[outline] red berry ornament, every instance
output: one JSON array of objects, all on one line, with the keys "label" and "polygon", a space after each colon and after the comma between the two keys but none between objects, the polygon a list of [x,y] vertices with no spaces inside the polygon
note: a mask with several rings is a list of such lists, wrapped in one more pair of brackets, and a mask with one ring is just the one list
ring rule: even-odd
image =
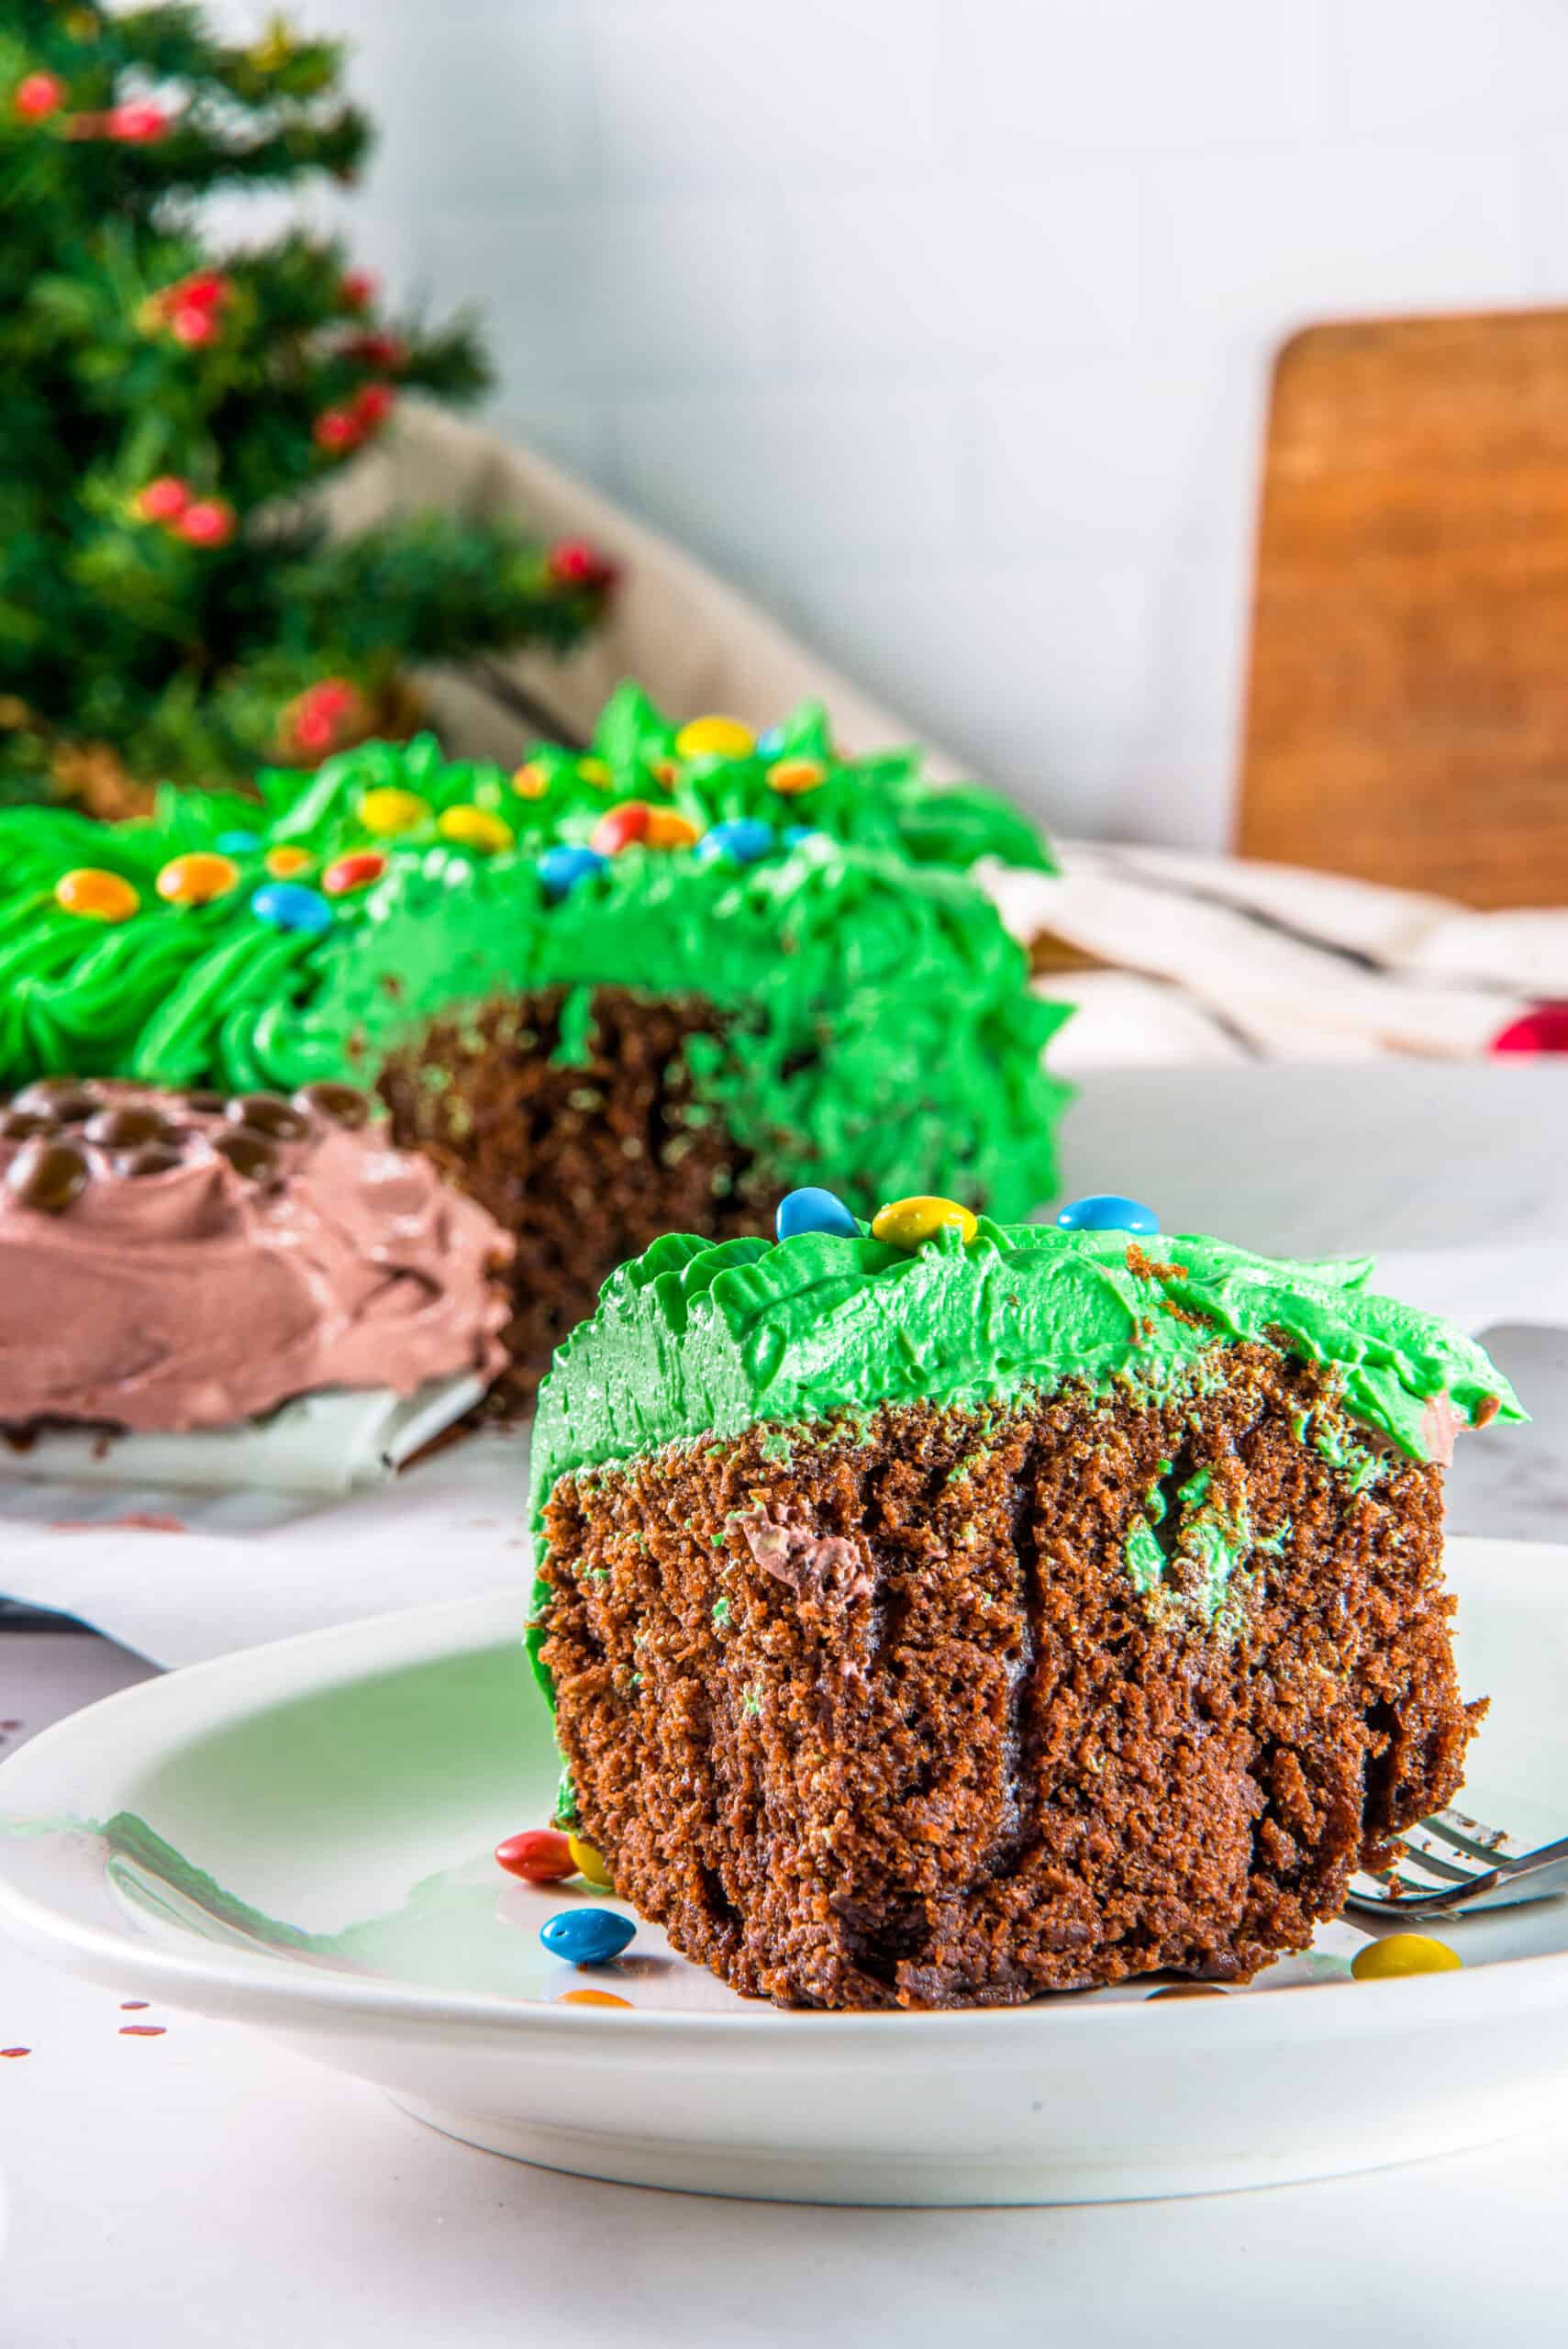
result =
[{"label": "red berry ornament", "polygon": [[353,401],[352,415],[362,433],[373,431],[384,424],[390,416],[395,404],[396,393],[392,385],[381,383],[373,383],[362,387]]},{"label": "red berry ornament", "polygon": [[38,72],[28,75],[18,83],[13,95],[12,104],[14,114],[26,121],[40,121],[46,119],[59,110],[65,98],[65,85],[58,76],[47,72]]},{"label": "red berry ornament", "polygon": [[315,419],[312,429],[314,440],[324,450],[336,454],[355,448],[361,436],[361,429],[356,417],[347,409],[332,408],[321,412]]},{"label": "red berry ornament", "polygon": [[361,312],[372,306],[377,295],[377,280],[372,273],[361,270],[353,270],[344,273],[339,282],[339,299],[341,308],[352,312]]},{"label": "red berry ornament", "polygon": [[183,301],[172,312],[168,320],[169,332],[177,342],[187,348],[204,348],[217,340],[220,331],[218,320],[210,308]]},{"label": "red berry ornament", "polygon": [[115,106],[103,119],[103,127],[109,137],[123,143],[150,144],[161,139],[171,127],[170,117],[161,108],[149,102],[132,102]]},{"label": "red berry ornament", "polygon": [[180,476],[159,476],[146,484],[133,500],[133,508],[139,518],[150,522],[167,524],[174,522],[184,513],[191,501],[189,486]]},{"label": "red berry ornament", "polygon": [[590,846],[600,856],[611,856],[647,838],[653,811],[646,802],[633,800],[620,803],[607,811],[595,825],[590,838]]},{"label": "red berry ornament", "polygon": [[234,289],[232,281],[221,273],[207,271],[194,273],[171,292],[176,294],[183,306],[210,310],[221,308],[232,298]]},{"label": "red berry ornament", "polygon": [[194,501],[186,507],[174,524],[175,533],[190,544],[206,549],[218,548],[228,543],[235,534],[237,518],[234,509],[226,499],[214,497]]},{"label": "red berry ornament", "polygon": [[557,584],[596,586],[609,584],[615,577],[615,569],[595,549],[584,542],[568,541],[560,543],[550,551],[547,560],[547,573]]},{"label": "red berry ornament", "polygon": [[506,1871],[528,1882],[547,1883],[563,1880],[578,1872],[566,1835],[552,1830],[529,1830],[506,1839],[495,1847],[495,1855],[497,1864]]}]

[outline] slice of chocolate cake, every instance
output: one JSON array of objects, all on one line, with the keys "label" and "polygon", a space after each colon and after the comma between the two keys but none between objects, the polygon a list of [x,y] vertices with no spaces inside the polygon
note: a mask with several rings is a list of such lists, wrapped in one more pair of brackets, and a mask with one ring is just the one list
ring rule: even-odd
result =
[{"label": "slice of chocolate cake", "polygon": [[1505,1380],[1462,1332],[1369,1291],[1370,1264],[1273,1263],[1206,1237],[1158,1238],[1150,1213],[1125,1200],[1079,1203],[1056,1228],[998,1225],[939,1198],[898,1201],[866,1228],[821,1192],[784,1200],[778,1243],[667,1237],[616,1275],[542,1387],[533,1457],[539,1574],[530,1638],[567,1757],[567,1815],[604,1852],[618,1891],[742,1993],[823,2008],[1009,2003],[1163,1968],[1240,1981],[1340,1909],[1351,1874],[1458,1788],[1475,1718],[1457,1688],[1442,1573],[1442,1473],[1457,1427],[1523,1416]]}]

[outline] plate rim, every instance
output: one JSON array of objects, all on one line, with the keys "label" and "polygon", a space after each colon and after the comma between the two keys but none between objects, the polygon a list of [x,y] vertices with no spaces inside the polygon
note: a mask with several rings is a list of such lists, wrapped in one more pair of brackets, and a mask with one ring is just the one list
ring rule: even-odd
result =
[{"label": "plate rim", "polygon": [[[236,1954],[192,1940],[188,1949],[82,1920],[15,1883],[0,1839],[0,1931],[44,1960],[103,1981],[158,1986],[166,2003],[282,2028],[354,2022],[528,2037],[568,2033],[625,2045],[626,2034],[679,2054],[715,2038],[797,2047],[802,2032],[830,2026],[836,2060],[860,2050],[878,2063],[911,2034],[931,2050],[953,2043],[973,2055],[1007,2054],[1023,2035],[1039,2054],[1085,2030],[1105,2037],[1138,2028],[1147,2000],[1096,2000],[1070,1994],[1009,2008],[827,2011],[748,2001],[737,2010],[597,2009],[330,1972],[261,1952]],[[219,1655],[112,1694],[50,1726],[0,1763],[0,1817],[57,1819],[71,1813],[48,1798],[49,1781],[90,1756],[106,1730],[149,1729],[144,1762],[175,1749],[197,1730],[399,1668],[521,1642],[522,1603],[513,1583],[489,1591],[355,1619]],[[1334,2003],[1339,2036],[1383,2036],[1396,1998],[1405,2029],[1443,2031],[1504,2012],[1515,2017],[1568,2004],[1568,1950],[1503,1958],[1457,1972],[1361,1983],[1354,2000]],[[1229,2008],[1227,2033],[1268,2042],[1314,2032],[1321,2002],[1280,1991],[1264,1998],[1165,2002],[1162,2029],[1202,2044],[1219,2028],[1219,2006]],[[1554,1557],[1568,1564],[1568,1545],[1454,1535],[1447,1550],[1504,1549],[1538,1572]]]}]

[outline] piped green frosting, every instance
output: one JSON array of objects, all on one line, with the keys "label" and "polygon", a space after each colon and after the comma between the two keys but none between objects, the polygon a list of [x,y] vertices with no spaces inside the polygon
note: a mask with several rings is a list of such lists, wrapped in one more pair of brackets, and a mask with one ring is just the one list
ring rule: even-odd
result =
[{"label": "piped green frosting", "polygon": [[1339,1372],[1345,1410],[1417,1460],[1443,1455],[1449,1421],[1524,1418],[1508,1384],[1476,1343],[1456,1327],[1370,1290],[1371,1263],[1273,1261],[1201,1235],[1129,1241],[1126,1233],[981,1221],[970,1243],[950,1228],[913,1253],[872,1239],[808,1232],[777,1244],[746,1238],[717,1244],[669,1234],[609,1278],[595,1313],[563,1343],[541,1391],[533,1444],[535,1520],[560,1475],[709,1433],[726,1439],[758,1422],[794,1424],[919,1398],[940,1404],[977,1404],[1083,1378],[1097,1388],[1129,1378],[1160,1391],[1190,1374],[1214,1346],[1261,1341]]},{"label": "piped green frosting", "polygon": [[[823,1175],[873,1192],[930,1187],[1013,1216],[1051,1195],[1051,1130],[1067,1089],[1042,1073],[1040,1055],[1066,1012],[1029,995],[1026,957],[968,872],[982,856],[1047,868],[1044,844],[1016,809],[978,786],[933,787],[912,751],[851,760],[838,755],[819,706],[797,710],[763,756],[681,756],[678,730],[632,685],[609,702],[588,754],[544,744],[530,751],[523,779],[489,763],[446,760],[433,739],[367,745],[329,761],[315,777],[263,774],[257,801],[196,792],[164,793],[150,819],[106,828],[64,809],[0,810],[0,1088],[57,1072],[131,1075],[172,1085],[290,1090],[317,1078],[363,1080],[432,1015],[535,987],[571,989],[562,1030],[585,1055],[595,986],[705,997],[725,1015],[734,1049],[699,1035],[686,1046],[695,1089],[783,1186]],[[683,814],[699,834],[736,818],[765,818],[778,837],[756,863],[633,845],[556,903],[535,869],[546,848],[584,844],[606,809],[632,797]],[[373,885],[334,897],[325,934],[274,928],[250,907],[269,849],[303,849],[307,886],[340,854],[376,847],[388,865]],[[205,906],[168,905],[157,895],[157,875],[179,853],[223,845],[247,832],[239,887]],[[129,920],[103,925],[61,909],[52,890],[66,870],[85,864],[120,873],[141,896]],[[502,818],[516,844],[490,853],[444,839],[439,819],[455,807]],[[412,793],[428,813],[395,839],[372,835],[360,814],[367,792]],[[813,761],[822,778],[809,792],[785,797],[769,779],[780,760]]]}]

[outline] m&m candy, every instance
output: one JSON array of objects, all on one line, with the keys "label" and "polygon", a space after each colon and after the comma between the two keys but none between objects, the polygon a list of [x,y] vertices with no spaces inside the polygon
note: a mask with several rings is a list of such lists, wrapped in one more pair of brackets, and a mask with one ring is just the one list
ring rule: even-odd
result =
[{"label": "m&m candy", "polygon": [[602,857],[614,856],[628,847],[643,841],[648,834],[652,812],[646,801],[630,800],[620,803],[607,811],[596,823],[590,836],[591,848]]},{"label": "m&m candy", "polygon": [[607,788],[613,782],[612,771],[606,761],[595,756],[584,756],[577,762],[577,771],[581,778],[597,788]]},{"label": "m&m candy", "polygon": [[880,1208],[872,1224],[873,1237],[888,1244],[914,1250],[946,1229],[955,1229],[966,1243],[976,1236],[977,1223],[974,1214],[960,1203],[940,1197],[917,1196],[889,1203]]},{"label": "m&m candy", "polygon": [[767,855],[776,843],[777,836],[773,826],[760,819],[737,817],[714,825],[703,835],[697,845],[697,854],[705,859],[727,858],[740,863],[752,863]]},{"label": "m&m candy", "polygon": [[574,1908],[556,1913],[540,1929],[539,1941],[552,1955],[576,1965],[595,1965],[608,1962],[626,1949],[636,1934],[632,1920],[612,1910],[592,1908]]},{"label": "m&m candy", "polygon": [[578,1872],[567,1835],[550,1828],[522,1831],[504,1840],[495,1849],[495,1859],[505,1871],[532,1883],[560,1882]]},{"label": "m&m candy", "polygon": [[448,808],[438,819],[437,831],[445,840],[456,845],[495,854],[515,845],[515,835],[511,828],[501,817],[487,809],[466,804]]},{"label": "m&m candy", "polygon": [[527,799],[536,800],[545,796],[550,787],[550,775],[546,769],[533,762],[526,762],[515,770],[511,777],[511,787],[517,796]]},{"label": "m&m candy", "polygon": [[250,899],[251,911],[258,918],[284,930],[322,933],[333,925],[333,911],[323,896],[312,887],[288,882],[272,882],[257,888]]},{"label": "m&m candy", "polygon": [[784,730],[781,727],[775,726],[767,729],[757,739],[756,749],[758,755],[766,759],[775,758],[784,747]]},{"label": "m&m candy", "polygon": [[391,837],[417,829],[428,820],[431,812],[429,803],[418,795],[395,786],[378,786],[366,791],[361,797],[355,813],[364,829],[378,837]]},{"label": "m&m candy", "polygon": [[1153,1211],[1139,1201],[1118,1195],[1093,1195],[1070,1203],[1061,1210],[1056,1219],[1059,1228],[1069,1230],[1118,1230],[1138,1235],[1155,1235],[1161,1227]]},{"label": "m&m candy", "polygon": [[602,1855],[595,1845],[584,1839],[569,1835],[567,1839],[571,1856],[577,1871],[590,1883],[602,1889],[613,1889],[612,1878]]},{"label": "m&m candy", "polygon": [[387,856],[380,851],[361,851],[342,855],[328,866],[321,875],[320,888],[329,896],[344,895],[370,885],[387,871]]},{"label": "m&m candy", "polygon": [[754,733],[740,721],[723,716],[704,716],[686,723],[676,735],[674,748],[682,759],[710,757],[735,760],[751,756],[756,747]]},{"label": "m&m candy", "polygon": [[609,2008],[631,2010],[632,2002],[611,1993],[593,1988],[575,1988],[560,1994],[555,2003],[577,2006]]},{"label": "m&m candy", "polygon": [[310,852],[300,845],[284,843],[268,851],[263,861],[269,874],[278,880],[289,880],[308,870],[313,862]]},{"label": "m&m candy", "polygon": [[251,852],[261,846],[260,836],[251,830],[233,829],[218,835],[216,844],[217,849],[225,854],[237,857]]},{"label": "m&m candy", "polygon": [[645,843],[650,848],[670,850],[694,846],[699,838],[698,828],[685,816],[676,809],[656,807],[650,810]]},{"label": "m&m candy", "polygon": [[797,824],[784,827],[782,833],[782,839],[785,847],[794,848],[809,840],[820,836],[819,827]]},{"label": "m&m candy", "polygon": [[172,860],[159,871],[156,885],[158,895],[172,904],[203,905],[230,892],[239,883],[239,868],[229,856],[207,852],[193,852]]},{"label": "m&m candy", "polygon": [[594,850],[584,846],[559,844],[545,851],[539,859],[537,869],[539,880],[547,896],[558,901],[565,898],[582,883],[606,869],[606,860]]},{"label": "m&m candy", "polygon": [[775,1220],[776,1236],[780,1241],[806,1233],[818,1232],[846,1237],[857,1237],[860,1226],[847,1207],[834,1193],[821,1187],[806,1186],[790,1192],[779,1202]]},{"label": "m&m candy", "polygon": [[1462,1969],[1462,1960],[1450,1946],[1435,1939],[1415,1933],[1396,1933],[1373,1941],[1357,1952],[1350,1965],[1352,1976],[1358,1980],[1375,1980]]},{"label": "m&m candy", "polygon": [[77,917],[109,924],[118,924],[137,913],[141,900],[136,887],[119,874],[100,868],[75,868],[62,874],[55,885],[54,896],[61,910]]},{"label": "m&m candy", "polygon": [[778,762],[768,771],[768,783],[774,791],[785,796],[801,796],[820,786],[826,779],[826,770],[818,762],[806,758],[792,758]]}]

